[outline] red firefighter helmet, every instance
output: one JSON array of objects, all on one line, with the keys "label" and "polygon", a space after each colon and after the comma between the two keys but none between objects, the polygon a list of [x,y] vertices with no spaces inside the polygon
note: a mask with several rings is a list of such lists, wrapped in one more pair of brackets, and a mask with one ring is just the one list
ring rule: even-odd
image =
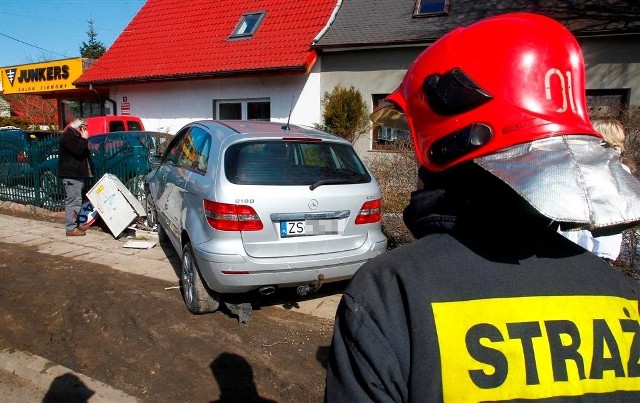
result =
[{"label": "red firefighter helmet", "polygon": [[466,27],[453,30],[422,52],[409,68],[401,84],[372,115],[373,123],[409,130],[412,135],[418,160],[428,170],[441,171],[465,161],[490,154],[511,146],[553,136],[577,134],[599,136],[593,129],[586,110],[584,61],[578,43],[569,31],[559,23],[544,16],[525,13],[512,13],[485,19]]}]

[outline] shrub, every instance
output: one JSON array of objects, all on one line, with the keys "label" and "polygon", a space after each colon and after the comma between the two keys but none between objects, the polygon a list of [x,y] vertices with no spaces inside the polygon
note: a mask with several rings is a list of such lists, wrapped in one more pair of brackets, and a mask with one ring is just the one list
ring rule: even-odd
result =
[{"label": "shrub", "polygon": [[23,122],[18,121],[16,120],[12,117],[0,117],[0,127],[5,127],[10,126],[17,127],[23,129],[28,129],[29,125]]},{"label": "shrub", "polygon": [[324,109],[322,117],[324,123],[321,125],[316,125],[317,128],[337,135],[353,143],[364,133],[369,130],[369,112],[361,93],[352,86],[347,89],[338,84],[331,93],[325,92],[323,96],[322,103]]}]

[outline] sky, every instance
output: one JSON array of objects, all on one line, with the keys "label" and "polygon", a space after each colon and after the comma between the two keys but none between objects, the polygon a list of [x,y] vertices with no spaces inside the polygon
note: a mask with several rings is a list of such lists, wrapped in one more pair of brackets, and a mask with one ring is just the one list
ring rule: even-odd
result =
[{"label": "sky", "polygon": [[4,67],[62,59],[80,57],[80,48],[83,42],[88,42],[89,38],[86,33],[89,29],[88,20],[92,19],[97,36],[96,40],[103,43],[108,49],[145,3],[145,0],[0,0],[0,67]]}]

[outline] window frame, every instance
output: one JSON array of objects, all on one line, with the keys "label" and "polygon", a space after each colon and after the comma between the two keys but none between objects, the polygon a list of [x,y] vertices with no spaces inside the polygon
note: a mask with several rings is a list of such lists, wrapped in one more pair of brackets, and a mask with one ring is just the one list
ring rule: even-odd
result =
[{"label": "window frame", "polygon": [[[264,121],[271,121],[271,101],[269,97],[265,98],[255,98],[233,99],[213,99],[213,108],[212,113],[213,119],[218,120],[241,120]],[[249,109],[248,105],[251,103],[267,103],[269,106],[269,114],[268,118],[260,119],[249,119],[248,114]],[[220,116],[220,104],[241,104],[241,119],[222,119]]]},{"label": "window frame", "polygon": [[450,0],[439,0],[440,3],[442,3],[442,11],[424,12],[420,12],[421,4],[423,0],[416,0],[413,13],[413,17],[420,17],[420,18],[436,16],[448,15],[450,6]]},{"label": "window frame", "polygon": [[[239,20],[228,39],[244,39],[251,38],[256,33],[264,18],[266,14],[266,11],[256,11],[244,13]],[[249,17],[253,16],[257,16],[254,24],[250,30],[244,30],[241,33],[240,30]]]}]

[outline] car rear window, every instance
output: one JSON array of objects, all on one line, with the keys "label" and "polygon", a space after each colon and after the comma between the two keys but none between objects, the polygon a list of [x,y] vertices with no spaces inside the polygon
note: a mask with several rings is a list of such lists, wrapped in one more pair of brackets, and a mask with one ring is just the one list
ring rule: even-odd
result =
[{"label": "car rear window", "polygon": [[135,121],[127,121],[128,130],[131,131],[139,131],[143,130],[139,122]]},{"label": "car rear window", "polygon": [[226,177],[231,183],[243,185],[275,185],[286,186],[324,184],[368,183],[372,179],[352,147],[348,144],[328,142],[268,141],[252,141],[234,144],[227,149],[224,159]]},{"label": "car rear window", "polygon": [[115,120],[109,122],[109,132],[121,131],[125,131],[125,126],[123,121],[115,121]]}]

